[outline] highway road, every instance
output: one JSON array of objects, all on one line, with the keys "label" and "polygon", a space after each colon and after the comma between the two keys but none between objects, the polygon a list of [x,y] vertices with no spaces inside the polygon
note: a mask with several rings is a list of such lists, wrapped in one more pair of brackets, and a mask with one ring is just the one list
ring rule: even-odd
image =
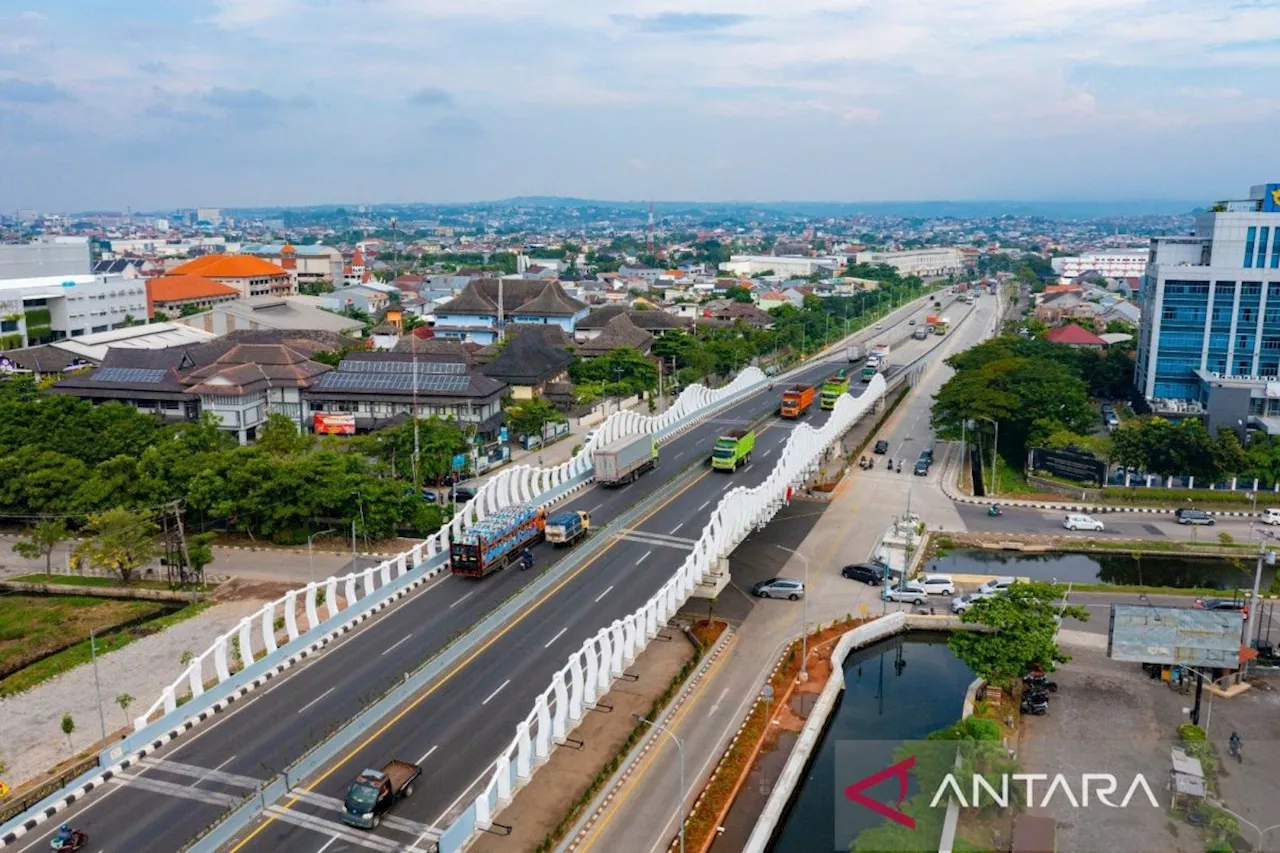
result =
[{"label": "highway road", "polygon": [[[1096,515],[1106,529],[1102,532],[1066,530],[1063,525],[1065,511],[1003,506],[1000,517],[990,517],[985,506],[956,504],[956,508],[968,532],[1034,534],[1086,539],[1093,538],[1163,538],[1172,541],[1216,542],[1221,533],[1227,533],[1240,542],[1258,538],[1250,518],[1220,518],[1211,526],[1177,525],[1171,510],[1166,514],[1116,512]],[[1264,525],[1259,530],[1268,530]]]},{"label": "highway road", "polygon": [[[445,575],[214,720],[189,733],[63,815],[90,835],[94,851],[175,850],[214,821],[232,803],[278,772],[401,676],[435,654],[452,637],[471,627],[531,578],[511,570],[477,581]],[[715,500],[732,485],[762,481],[792,424],[771,418],[760,433],[752,466],[730,476],[702,470],[621,538],[589,545],[599,552],[540,604],[418,699],[366,749],[330,771],[315,789],[318,795],[341,796],[349,776],[392,755],[426,763],[428,780],[400,813],[414,823],[393,824],[416,832],[439,817],[487,767],[549,679],[573,649],[602,625],[635,607],[665,581],[698,536]],[[659,470],[620,490],[589,489],[564,506],[590,511],[599,526],[651,494],[666,489],[682,468],[703,464],[715,437],[726,427],[753,422],[777,407],[777,388],[737,404],[665,445]],[[372,849],[393,849],[405,842],[350,830],[336,823],[334,802],[313,796],[289,811],[313,814],[318,835],[285,820],[276,821],[253,840],[252,849],[308,849],[337,840]],[[22,838],[17,850],[45,848],[52,824]],[[902,345],[894,358],[898,365],[938,342],[934,339]],[[896,321],[927,312],[913,307],[884,322],[885,331],[862,333],[862,339],[886,335]],[[831,369],[831,363],[816,363],[805,370],[802,378],[815,382]],[[542,545],[535,551],[542,570],[562,554]],[[395,832],[390,822],[379,833]],[[819,423],[826,413],[810,415]]]}]

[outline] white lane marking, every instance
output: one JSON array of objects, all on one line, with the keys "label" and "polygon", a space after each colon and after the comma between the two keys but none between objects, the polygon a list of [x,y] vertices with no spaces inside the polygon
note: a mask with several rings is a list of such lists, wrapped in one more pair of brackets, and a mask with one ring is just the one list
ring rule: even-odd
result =
[{"label": "white lane marking", "polygon": [[765,457],[769,456],[772,452],[772,448],[766,450],[762,455]]},{"label": "white lane marking", "polygon": [[510,683],[510,679],[507,679],[480,704],[485,705],[494,698]]},{"label": "white lane marking", "polygon": [[748,464],[743,470],[745,471],[743,472],[750,471],[753,466],[753,462],[752,464]]},{"label": "white lane marking", "polygon": [[678,530],[682,528],[684,524],[684,521],[679,524],[670,531],[671,534],[675,534]]},{"label": "white lane marking", "polygon": [[331,687],[319,696],[299,709],[298,714],[301,714],[320,701],[335,690],[335,687]]},{"label": "white lane marking", "polygon": [[334,842],[338,840],[338,836],[332,836],[316,853],[322,853],[330,847]]},{"label": "white lane marking", "polygon": [[703,502],[703,504],[698,508],[698,512],[704,509],[709,505],[710,501],[710,500]]},{"label": "white lane marking", "polygon": [[554,643],[563,635],[567,632],[567,627],[564,627],[558,632],[545,644],[544,643],[544,648],[548,648]]},{"label": "white lane marking", "polygon": [[653,551],[646,551],[642,556],[637,559],[637,565],[649,556]]},{"label": "white lane marking", "polygon": [[420,765],[424,763],[438,748],[438,745],[433,745],[430,750],[429,750],[422,756],[419,759],[416,763]]},{"label": "white lane marking", "polygon": [[383,651],[380,655],[385,656],[400,645],[412,638],[412,633],[410,633],[405,635],[402,639],[398,641]]},{"label": "white lane marking", "polygon": [[474,594],[474,589],[461,597],[448,606],[451,609]]},{"label": "white lane marking", "polygon": [[733,482],[729,482],[722,488],[722,492],[726,492],[733,486]]},{"label": "white lane marking", "polygon": [[613,585],[611,585],[603,591],[600,595],[595,598],[595,602],[598,603],[614,588]]},{"label": "white lane marking", "polygon": [[729,692],[729,688],[726,687],[708,711],[708,716],[714,715],[718,708]]},{"label": "white lane marking", "polygon": [[588,514],[594,513],[601,508],[604,504],[599,504],[587,510]]}]

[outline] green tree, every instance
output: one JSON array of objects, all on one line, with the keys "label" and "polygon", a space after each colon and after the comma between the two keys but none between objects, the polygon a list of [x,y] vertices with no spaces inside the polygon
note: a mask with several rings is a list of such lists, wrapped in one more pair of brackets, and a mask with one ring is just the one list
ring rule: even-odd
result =
[{"label": "green tree", "polygon": [[160,531],[147,512],[136,512],[123,508],[114,508],[90,518],[87,533],[91,536],[75,549],[76,557],[104,570],[114,572],[125,586],[130,584],[139,570],[154,558],[157,552],[155,539]]},{"label": "green tree", "polygon": [[562,422],[567,419],[550,403],[539,396],[530,399],[520,400],[509,398],[504,404],[504,411],[508,425],[514,434],[540,436],[544,425],[550,422]]},{"label": "green tree", "polygon": [[273,412],[268,414],[266,421],[257,432],[256,445],[269,453],[277,455],[287,455],[305,452],[311,444],[311,436],[300,432],[293,420],[284,414]]},{"label": "green tree", "polygon": [[58,519],[39,521],[30,531],[26,538],[15,543],[11,548],[18,554],[28,559],[44,559],[46,563],[46,575],[52,577],[52,555],[57,546],[71,538],[71,534],[64,520]]},{"label": "green tree", "polygon": [[657,387],[657,369],[655,363],[635,349],[628,347],[621,347],[597,358],[577,361],[570,365],[570,375],[575,383],[602,383],[606,395],[624,397]]},{"label": "green tree", "polygon": [[1241,475],[1249,470],[1249,456],[1241,446],[1236,432],[1230,428],[1220,427],[1212,443],[1211,452],[1213,466],[1218,477],[1232,477]]},{"label": "green tree", "polygon": [[216,534],[212,532],[205,532],[187,537],[187,553],[189,568],[194,572],[198,574],[202,572],[206,566],[213,562],[215,555],[213,549],[213,544]]},{"label": "green tree", "polygon": [[62,717],[60,723],[60,728],[63,734],[67,737],[69,750],[73,747],[71,737],[75,730],[76,726],[73,717],[68,711]]},{"label": "green tree", "polygon": [[744,303],[750,303],[754,302],[751,292],[748,288],[739,285],[735,285],[726,289],[724,296],[733,301]]},{"label": "green tree", "polygon": [[125,717],[125,722],[128,726],[128,709],[134,702],[136,698],[126,692],[118,695],[115,700],[116,704],[120,707]]},{"label": "green tree", "polygon": [[1056,641],[1059,616],[1086,621],[1089,615],[1082,606],[1059,604],[1063,589],[1057,584],[1040,582],[1014,583],[1000,594],[976,602],[962,614],[962,622],[985,625],[994,630],[981,632],[963,631],[953,632],[948,642],[954,653],[979,677],[1006,686],[1019,677],[1030,664],[1038,664],[1050,671],[1055,665],[1069,660]]}]

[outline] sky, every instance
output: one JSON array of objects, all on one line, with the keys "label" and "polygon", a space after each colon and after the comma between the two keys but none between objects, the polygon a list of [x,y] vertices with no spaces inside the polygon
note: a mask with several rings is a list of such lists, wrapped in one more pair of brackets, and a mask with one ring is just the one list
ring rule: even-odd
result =
[{"label": "sky", "polygon": [[57,210],[468,201],[537,194],[623,200],[1096,200],[1242,197],[1251,184],[1280,180],[1280,0],[589,0],[41,0],[0,0],[0,209]]}]

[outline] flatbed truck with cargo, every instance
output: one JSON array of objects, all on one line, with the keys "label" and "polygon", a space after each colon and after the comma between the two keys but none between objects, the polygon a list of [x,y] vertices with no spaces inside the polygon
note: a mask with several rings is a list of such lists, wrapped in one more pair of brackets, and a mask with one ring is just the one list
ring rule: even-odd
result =
[{"label": "flatbed truck with cargo", "polygon": [[343,823],[363,829],[373,829],[379,826],[383,817],[397,801],[411,796],[414,784],[423,772],[421,766],[409,762],[392,759],[381,770],[367,769],[359,774],[349,787],[343,806],[341,817]]},{"label": "flatbed truck with cargo", "polygon": [[479,578],[500,570],[519,560],[524,550],[543,540],[546,521],[545,511],[531,504],[521,504],[501,509],[479,521],[466,530],[450,546],[450,569],[454,575]]},{"label": "flatbed truck with cargo", "polygon": [[564,510],[551,515],[547,518],[544,533],[546,541],[556,547],[567,547],[575,544],[586,536],[590,530],[591,522],[589,513],[581,510]]}]

